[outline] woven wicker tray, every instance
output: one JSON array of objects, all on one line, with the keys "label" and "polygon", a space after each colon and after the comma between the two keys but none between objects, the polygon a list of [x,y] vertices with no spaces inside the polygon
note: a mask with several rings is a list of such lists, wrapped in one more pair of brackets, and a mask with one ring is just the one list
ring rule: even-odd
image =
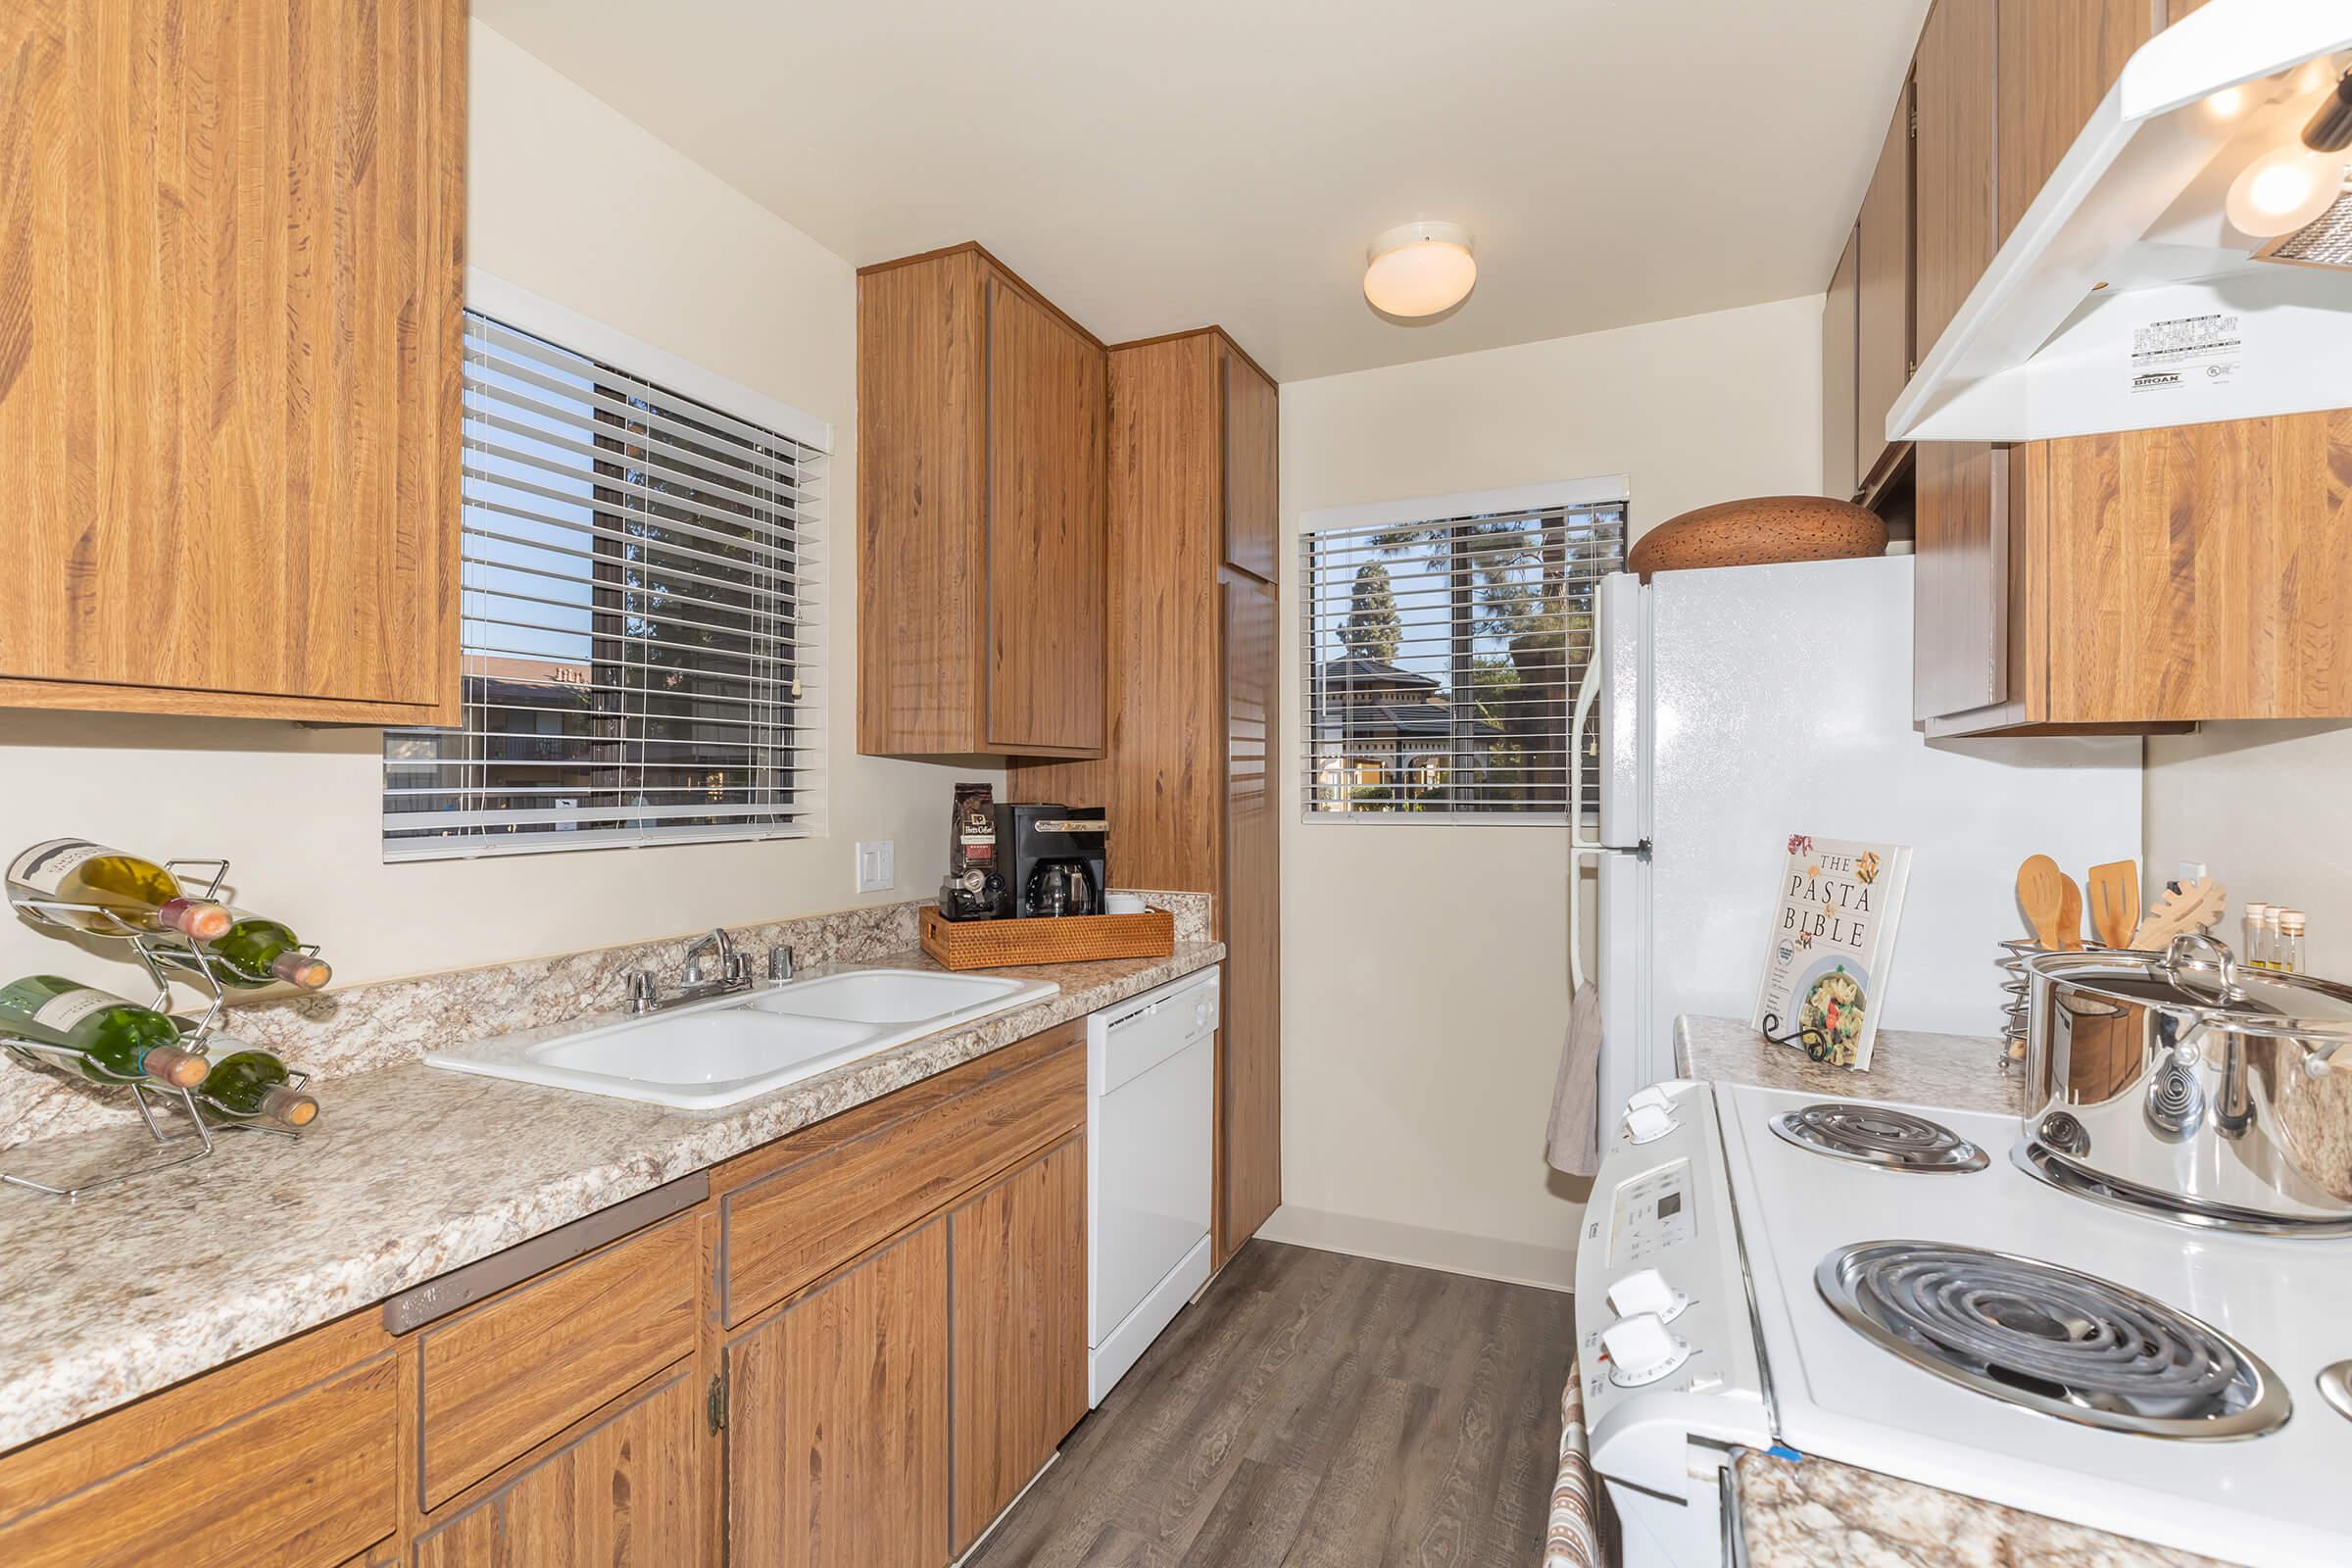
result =
[{"label": "woven wicker tray", "polygon": [[955,970],[1170,956],[1174,947],[1174,919],[1169,911],[1153,908],[1142,913],[968,921],[950,921],[934,906],[921,910],[920,942],[925,952],[947,968]]}]

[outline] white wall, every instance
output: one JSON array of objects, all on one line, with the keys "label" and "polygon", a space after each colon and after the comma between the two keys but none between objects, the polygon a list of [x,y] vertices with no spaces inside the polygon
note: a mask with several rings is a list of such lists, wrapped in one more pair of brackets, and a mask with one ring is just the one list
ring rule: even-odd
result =
[{"label": "white wall", "polygon": [[[1475,1272],[1568,1285],[1583,1185],[1552,1175],[1544,1159],[1544,1130],[1566,1012],[1566,837],[1563,829],[1300,822],[1293,810],[1284,821],[1284,1207],[1263,1234]],[[1623,472],[1629,475],[1634,533],[1700,505],[1746,496],[1819,490],[1820,299],[1808,298],[1282,386],[1281,495],[1289,571],[1301,514],[1315,510]],[[1284,582],[1283,733],[1300,734],[1298,602],[1295,575]],[[1281,766],[1287,800],[1299,800],[1298,756],[1287,746]]]},{"label": "white wall", "polygon": [[[830,835],[822,839],[387,865],[380,862],[378,731],[312,731],[284,723],[0,711],[0,854],[41,838],[74,833],[159,854],[229,856],[246,897],[323,944],[342,980],[362,980],[595,946],[856,905],[854,840],[896,839],[898,890],[881,901],[919,896],[944,874],[951,781],[997,774],[857,758],[853,723],[855,457],[855,277],[851,267],[479,24],[471,29],[469,249],[473,266],[833,423],[834,447],[829,498]],[[128,968],[10,922],[0,926],[0,979],[37,968],[128,984]]]},{"label": "white wall", "polygon": [[2177,875],[2181,860],[2202,861],[2227,887],[2231,905],[2218,933],[2235,949],[2241,945],[2242,905],[2250,899],[2300,908],[2308,915],[2307,960],[2312,973],[2352,980],[2352,816],[2346,813],[2347,785],[2352,783],[2352,725],[2341,722],[2243,722],[2207,725],[2195,734],[2148,738],[2144,781],[2145,880],[2158,884]]}]

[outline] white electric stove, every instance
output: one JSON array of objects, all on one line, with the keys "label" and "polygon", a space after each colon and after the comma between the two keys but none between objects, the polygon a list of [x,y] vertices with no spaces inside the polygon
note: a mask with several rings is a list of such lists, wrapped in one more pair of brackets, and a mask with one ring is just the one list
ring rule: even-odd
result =
[{"label": "white electric stove", "polygon": [[2045,1184],[2014,1163],[2015,1118],[1920,1106],[1885,1106],[1742,1086],[1672,1082],[1638,1095],[1596,1180],[1578,1258],[1577,1319],[1592,1457],[1620,1520],[1627,1568],[1726,1562],[1728,1448],[1743,1446],[1826,1458],[2230,1561],[2271,1565],[2351,1564],[2352,1395],[2339,1364],[2352,1355],[2352,1241],[2224,1235],[2099,1204]]}]

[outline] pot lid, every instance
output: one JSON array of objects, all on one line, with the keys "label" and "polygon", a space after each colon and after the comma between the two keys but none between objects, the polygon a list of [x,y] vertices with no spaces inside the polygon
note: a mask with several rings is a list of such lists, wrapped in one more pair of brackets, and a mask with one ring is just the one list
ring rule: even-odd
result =
[{"label": "pot lid", "polygon": [[2225,943],[2191,932],[2176,938],[2164,953],[2086,951],[2035,955],[2027,960],[2035,973],[2066,982],[2078,992],[2134,1005],[2151,1005],[2228,1019],[2231,1026],[2288,1033],[2352,1033],[2352,988],[2310,976],[2249,967],[2238,963]]}]

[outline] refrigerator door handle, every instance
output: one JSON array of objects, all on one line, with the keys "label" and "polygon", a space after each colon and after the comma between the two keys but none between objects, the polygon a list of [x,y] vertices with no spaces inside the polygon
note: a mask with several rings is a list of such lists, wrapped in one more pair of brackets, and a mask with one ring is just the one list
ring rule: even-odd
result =
[{"label": "refrigerator door handle", "polygon": [[1591,856],[1596,864],[1607,849],[1595,838],[1585,837],[1584,781],[1584,738],[1594,711],[1597,689],[1598,658],[1589,658],[1578,685],[1569,739],[1569,818],[1570,856],[1567,921],[1568,953],[1571,1001],[1586,983],[1581,954],[1579,867],[1584,858]]}]

